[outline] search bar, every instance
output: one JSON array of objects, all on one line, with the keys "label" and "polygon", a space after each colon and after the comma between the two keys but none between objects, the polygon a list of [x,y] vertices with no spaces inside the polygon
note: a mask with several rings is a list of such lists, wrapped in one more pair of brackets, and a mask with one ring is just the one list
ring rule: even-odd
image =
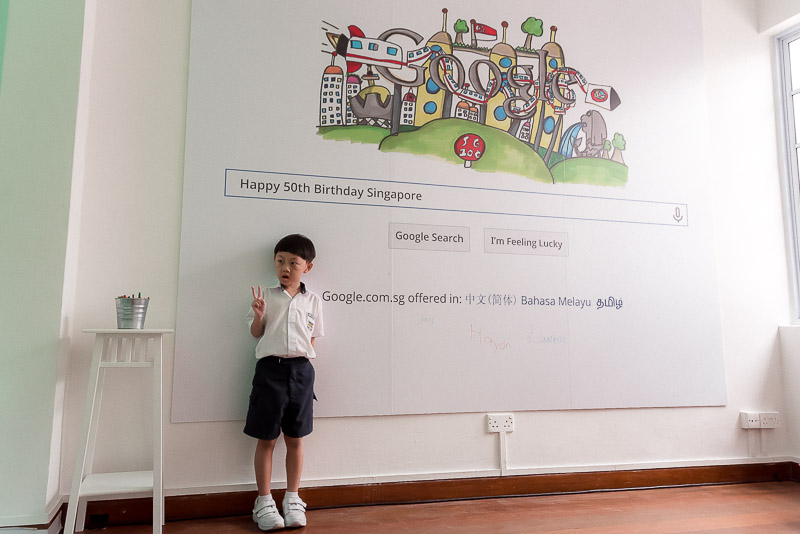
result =
[{"label": "search bar", "polygon": [[271,200],[441,211],[576,220],[672,226],[688,226],[688,204],[655,201],[490,188],[329,176],[234,169],[225,169],[225,196],[233,198],[250,198]]}]

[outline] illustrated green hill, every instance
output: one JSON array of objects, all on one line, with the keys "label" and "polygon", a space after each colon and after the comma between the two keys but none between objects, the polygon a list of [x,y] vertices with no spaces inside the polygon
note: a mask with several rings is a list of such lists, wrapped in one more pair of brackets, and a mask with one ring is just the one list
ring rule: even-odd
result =
[{"label": "illustrated green hill", "polygon": [[455,153],[454,144],[462,135],[470,133],[478,135],[484,140],[486,148],[483,156],[479,160],[472,163],[472,169],[481,172],[503,172],[525,176],[531,179],[547,183],[552,183],[551,174],[542,160],[530,146],[507,133],[492,127],[460,119],[450,119],[433,120],[415,131],[386,137],[380,144],[380,150],[386,152],[401,152],[438,157],[455,164],[465,164]]},{"label": "illustrated green hill", "polygon": [[554,165],[551,170],[555,183],[565,183],[620,187],[626,186],[628,175],[628,167],[615,161],[601,158],[569,158]]},{"label": "illustrated green hill", "polygon": [[322,126],[318,127],[318,134],[327,140],[348,141],[352,143],[371,144],[379,144],[389,134],[389,130],[375,126],[359,125],[351,125],[349,126]]},{"label": "illustrated green hill", "polygon": [[461,119],[450,118],[434,120],[419,128],[403,126],[397,135],[389,135],[389,130],[374,126],[330,126],[318,128],[318,134],[326,139],[378,145],[382,152],[399,152],[439,158],[457,165],[465,164],[455,153],[454,144],[462,135],[470,133],[478,135],[484,140],[486,148],[483,156],[470,167],[476,171],[486,173],[502,172],[519,175],[542,183],[563,183],[623,187],[628,181],[628,168],[624,164],[601,158],[571,158],[557,161],[563,157],[559,154],[552,154],[552,168],[548,169],[541,156],[536,154],[532,146],[503,131],[481,124]]}]

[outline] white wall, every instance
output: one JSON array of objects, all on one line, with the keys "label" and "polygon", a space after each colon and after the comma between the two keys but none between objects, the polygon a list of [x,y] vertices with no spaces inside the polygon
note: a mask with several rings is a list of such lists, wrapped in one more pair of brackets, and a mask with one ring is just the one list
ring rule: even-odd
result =
[{"label": "white wall", "polygon": [[53,429],[57,387],[63,282],[80,59],[84,2],[10,1],[9,7],[0,102],[0,297],[0,517],[0,526],[47,522],[48,498],[58,496],[57,478],[50,486],[51,436],[58,450],[61,427]]},{"label": "white wall", "polygon": [[800,20],[800,1],[796,0],[757,0],[758,10],[758,31],[773,34],[783,31],[791,25],[796,25]]},{"label": "white wall", "polygon": [[[729,405],[721,408],[651,409],[517,413],[515,432],[509,436],[509,464],[513,473],[584,470],[648,466],[674,466],[751,461],[751,454],[774,459],[798,453],[789,446],[786,428],[768,432],[762,452],[754,448],[738,425],[739,410],[784,410],[777,326],[789,322],[789,299],[778,171],[769,37],[756,33],[757,5],[753,0],[704,0],[705,58],[708,74],[708,117],[713,131],[708,147],[708,175],[698,171],[697,180],[709,180],[715,199],[716,251]],[[175,324],[189,28],[189,1],[152,2],[150,10],[123,0],[98,2],[86,170],[82,202],[80,244],[65,434],[63,492],[69,488],[91,349],[91,337],[79,333],[81,328],[114,327],[113,296],[140,289],[152,297],[147,320],[148,327],[171,328]],[[499,466],[498,437],[484,432],[484,414],[470,414],[320,419],[307,441],[305,475],[307,485],[498,474]],[[252,440],[242,435],[240,423],[166,424],[165,476],[168,494],[253,487]],[[144,376],[108,377],[97,464],[102,469],[135,469],[149,466],[149,415],[148,400],[150,384]],[[166,343],[165,399],[171,399],[172,339]],[[277,462],[275,478],[283,481],[283,469]]]}]

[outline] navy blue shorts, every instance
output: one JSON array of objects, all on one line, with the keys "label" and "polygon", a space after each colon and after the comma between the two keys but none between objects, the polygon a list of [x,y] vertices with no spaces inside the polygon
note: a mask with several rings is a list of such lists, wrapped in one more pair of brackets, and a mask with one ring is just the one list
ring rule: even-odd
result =
[{"label": "navy blue shorts", "polygon": [[282,431],[287,436],[300,439],[313,431],[313,408],[315,371],[310,361],[306,357],[290,358],[282,358],[271,356],[258,359],[253,381],[244,433],[257,439],[270,440],[276,439]]}]

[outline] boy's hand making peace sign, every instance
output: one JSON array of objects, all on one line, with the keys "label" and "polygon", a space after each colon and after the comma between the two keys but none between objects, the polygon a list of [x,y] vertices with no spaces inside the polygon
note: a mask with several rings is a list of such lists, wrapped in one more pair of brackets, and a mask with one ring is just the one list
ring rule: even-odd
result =
[{"label": "boy's hand making peace sign", "polygon": [[262,288],[259,284],[257,292],[255,287],[251,286],[252,293],[253,297],[253,302],[250,304],[256,316],[263,317],[266,308],[266,304],[263,297]]},{"label": "boy's hand making peace sign", "polygon": [[259,338],[263,335],[265,327],[264,322],[264,316],[266,308],[266,304],[261,286],[259,284],[257,292],[255,287],[251,285],[253,300],[251,304],[254,314],[254,319],[251,324],[250,332],[253,337]]}]

